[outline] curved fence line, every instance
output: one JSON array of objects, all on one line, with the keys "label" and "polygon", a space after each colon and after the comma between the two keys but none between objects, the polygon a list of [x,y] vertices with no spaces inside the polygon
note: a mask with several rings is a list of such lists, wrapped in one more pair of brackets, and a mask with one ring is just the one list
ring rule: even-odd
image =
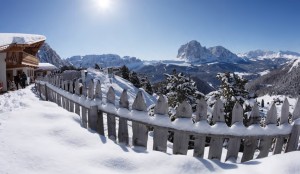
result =
[{"label": "curved fence line", "polygon": [[[208,159],[221,159],[222,152],[224,145],[227,149],[226,160],[230,159],[236,162],[239,152],[243,153],[241,160],[243,162],[253,159],[255,153],[258,153],[257,158],[267,157],[271,151],[275,154],[297,150],[300,131],[300,104],[299,99],[292,115],[292,124],[289,123],[289,104],[287,98],[283,103],[279,125],[277,125],[277,112],[274,103],[266,116],[265,127],[259,125],[260,119],[259,108],[255,103],[250,116],[252,125],[245,127],[243,123],[243,107],[237,102],[232,110],[232,123],[230,127],[226,125],[223,110],[223,103],[219,99],[214,106],[212,115],[213,125],[209,125],[207,121],[207,105],[204,99],[199,101],[196,110],[196,123],[193,123],[191,106],[186,102],[181,103],[176,110],[176,119],[172,123],[167,114],[168,104],[164,96],[160,96],[154,109],[154,116],[149,116],[142,92],[138,92],[136,97],[130,109],[126,90],[125,88],[116,106],[115,93],[114,89],[110,87],[105,97],[102,97],[101,84],[99,80],[91,80],[86,86],[79,78],[75,81],[63,81],[60,75],[52,77],[41,78],[36,80],[36,88],[41,98],[54,102],[68,111],[73,112],[81,116],[82,126],[94,130],[105,137],[104,124],[106,124],[108,137],[121,143],[129,144],[128,125],[128,121],[132,121],[132,145],[147,147],[148,135],[149,129],[153,130],[153,150],[166,152],[168,138],[171,138],[173,142],[173,154],[179,154],[186,155],[189,148],[194,148],[194,156],[203,158],[205,147],[209,146]],[[107,123],[104,123],[103,117],[103,113],[107,113]],[[119,118],[118,133],[116,127],[116,117]]]}]

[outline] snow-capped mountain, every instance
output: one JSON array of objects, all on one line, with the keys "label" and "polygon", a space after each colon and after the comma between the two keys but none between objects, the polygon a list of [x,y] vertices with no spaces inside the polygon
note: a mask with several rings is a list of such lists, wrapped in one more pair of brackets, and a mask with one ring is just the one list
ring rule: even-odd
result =
[{"label": "snow-capped mountain", "polygon": [[41,63],[50,63],[56,66],[57,67],[70,66],[70,64],[69,62],[62,59],[61,58],[49,45],[50,44],[44,43],[39,50],[37,56],[39,59]]},{"label": "snow-capped mountain", "polygon": [[238,56],[227,49],[221,46],[211,47],[210,48],[202,47],[200,43],[195,40],[193,40],[181,46],[178,51],[177,58],[184,60],[187,62],[196,63],[200,63],[219,62],[236,62],[242,60]]},{"label": "snow-capped mountain", "polygon": [[281,51],[277,52],[271,51],[257,50],[253,50],[255,51],[251,51],[244,53],[238,54],[238,56],[247,58],[252,59],[272,59],[276,58],[291,59],[299,59],[300,57],[300,53],[289,51]]},{"label": "snow-capped mountain", "polygon": [[80,67],[84,68],[95,67],[95,64],[97,64],[102,67],[122,66],[125,65],[131,69],[141,67],[139,66],[143,66],[143,62],[139,59],[135,57],[131,57],[127,56],[121,57],[119,55],[113,54],[104,54],[100,55],[91,55],[79,56],[75,56],[65,59],[68,61],[74,66],[79,68]]}]

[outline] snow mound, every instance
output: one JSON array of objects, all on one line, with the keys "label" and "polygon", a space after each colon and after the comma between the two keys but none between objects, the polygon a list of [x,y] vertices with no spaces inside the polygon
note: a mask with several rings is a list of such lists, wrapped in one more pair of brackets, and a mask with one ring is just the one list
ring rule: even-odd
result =
[{"label": "snow mound", "polygon": [[101,83],[102,93],[107,94],[109,87],[113,87],[115,91],[116,97],[116,105],[120,104],[119,103],[120,97],[124,89],[127,89],[128,99],[130,104],[132,104],[135,98],[138,91],[142,91],[147,107],[151,106],[151,105],[156,103],[157,99],[153,96],[149,95],[145,90],[141,88],[137,88],[130,82],[118,76],[109,77],[109,75],[105,73],[92,68],[88,68],[90,69],[87,69],[87,73],[86,82],[89,82],[91,79],[100,80]]},{"label": "snow mound", "polygon": [[0,33],[0,47],[12,44],[31,44],[46,40],[46,37],[42,35],[27,34],[15,33]]}]

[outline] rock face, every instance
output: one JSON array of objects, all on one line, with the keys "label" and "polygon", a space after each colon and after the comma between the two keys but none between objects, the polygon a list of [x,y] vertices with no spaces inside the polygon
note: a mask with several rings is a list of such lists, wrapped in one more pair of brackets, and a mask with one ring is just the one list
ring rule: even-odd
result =
[{"label": "rock face", "polygon": [[94,55],[78,56],[74,56],[67,59],[66,60],[68,61],[74,66],[78,68],[82,68],[95,67],[95,64],[97,64],[102,67],[112,67],[121,66],[125,65],[130,68],[137,68],[143,65],[143,63],[141,60],[134,57],[124,56],[126,57],[120,57],[119,55],[113,54],[104,54],[100,55]]},{"label": "rock face", "polygon": [[199,63],[220,62],[236,62],[242,60],[237,55],[231,52],[227,49],[221,46],[211,47],[210,48],[202,47],[200,43],[195,40],[193,40],[183,45],[179,48],[177,58],[184,60],[187,62],[195,63]]},{"label": "rock face", "polygon": [[41,63],[50,63],[54,65],[59,68],[63,67],[64,66],[68,66],[72,65],[68,62],[62,59],[61,58],[49,45],[50,44],[44,43],[41,47],[39,51],[38,52],[37,56],[39,59]]}]

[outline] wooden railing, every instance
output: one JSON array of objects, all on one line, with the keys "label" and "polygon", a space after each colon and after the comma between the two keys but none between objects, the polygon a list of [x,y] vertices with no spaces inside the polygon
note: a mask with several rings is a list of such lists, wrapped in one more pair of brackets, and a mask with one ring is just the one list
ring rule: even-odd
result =
[{"label": "wooden railing", "polygon": [[[208,124],[207,119],[207,105],[205,100],[200,100],[197,105],[195,123],[192,120],[192,110],[190,105],[186,102],[181,103],[176,110],[176,119],[172,123],[167,114],[168,104],[164,96],[160,96],[154,109],[154,116],[149,116],[142,92],[138,92],[135,99],[130,108],[126,88],[122,93],[117,105],[115,99],[115,92],[112,86],[110,87],[105,97],[102,97],[101,85],[100,81],[91,80],[88,85],[81,84],[79,78],[75,83],[68,81],[62,81],[61,76],[56,76],[36,80],[36,88],[40,97],[46,100],[54,102],[68,111],[74,112],[80,116],[83,128],[89,128],[97,132],[105,137],[104,124],[107,124],[107,134],[110,139],[118,141],[120,143],[131,144],[135,146],[142,146],[147,148],[148,136],[149,129],[153,130],[153,150],[166,152],[169,133],[173,133],[173,154],[179,154],[186,155],[189,147],[189,143],[193,137],[193,147],[194,151],[193,156],[203,158],[205,149],[209,146],[208,159],[216,159],[220,160],[225,143],[227,149],[226,160],[236,161],[241,147],[243,147],[241,162],[245,162],[254,158],[254,153],[258,154],[257,158],[261,158],[266,157],[270,154],[278,154],[297,150],[300,131],[300,104],[299,99],[296,105],[289,124],[289,105],[288,100],[285,100],[282,107],[279,125],[277,119],[277,111],[274,103],[267,114],[263,128],[260,123],[260,115],[258,106],[255,104],[250,115],[251,125],[246,128],[243,123],[243,107],[237,102],[232,110],[232,124],[229,128],[225,122],[223,111],[223,103],[219,99],[214,106],[212,114],[213,125]],[[132,142],[129,142],[128,125],[129,120],[132,122]],[[105,112],[107,115],[107,123],[104,123],[103,116]],[[116,116],[118,119],[118,133],[116,127]]]}]

